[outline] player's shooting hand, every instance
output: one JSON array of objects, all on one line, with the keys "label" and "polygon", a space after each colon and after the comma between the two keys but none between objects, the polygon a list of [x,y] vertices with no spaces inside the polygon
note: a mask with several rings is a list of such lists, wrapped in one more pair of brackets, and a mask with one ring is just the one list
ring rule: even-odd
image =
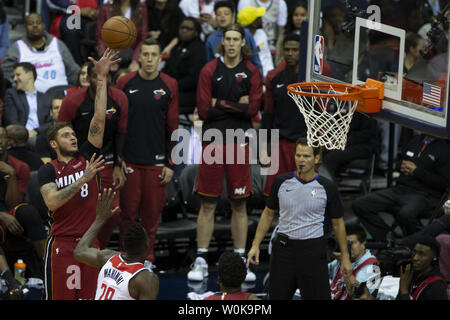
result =
[{"label": "player's shooting hand", "polygon": [[96,154],[94,153],[89,161],[86,160],[86,167],[83,174],[82,178],[84,183],[89,182],[97,173],[98,172],[104,169],[103,162],[104,164],[104,160],[102,155],[96,158]]},{"label": "player's shooting hand", "polygon": [[98,193],[98,200],[96,208],[96,218],[100,220],[105,222],[118,211],[119,207],[118,206],[113,209],[112,208],[112,204],[114,200],[116,193],[112,191],[111,187],[108,189],[104,189],[102,194]]},{"label": "player's shooting hand", "polygon": [[113,170],[112,176],[113,180],[113,185],[115,190],[117,190],[121,189],[124,185],[126,181],[126,177],[124,171],[122,167],[122,165],[118,166],[115,166]]},{"label": "player's shooting hand", "polygon": [[97,61],[91,57],[87,58],[95,65],[95,70],[98,76],[101,77],[105,78],[108,76],[111,66],[116,65],[118,65],[121,60],[122,59],[118,57],[119,53],[112,50],[113,49],[107,48],[104,53],[102,57]]},{"label": "player's shooting hand", "polygon": [[246,265],[247,265],[248,268],[250,264],[254,264],[258,265],[259,263],[259,257],[260,251],[259,247],[253,246],[252,247],[248,253]]},{"label": "player's shooting hand", "polygon": [[169,183],[173,175],[174,171],[171,169],[167,167],[163,167],[163,168],[159,177],[161,180],[160,184],[163,185]]},{"label": "player's shooting hand", "polygon": [[24,231],[23,227],[22,227],[18,221],[14,216],[9,214],[5,212],[0,212],[0,222],[2,222],[11,233],[15,235],[19,235],[23,233]]}]

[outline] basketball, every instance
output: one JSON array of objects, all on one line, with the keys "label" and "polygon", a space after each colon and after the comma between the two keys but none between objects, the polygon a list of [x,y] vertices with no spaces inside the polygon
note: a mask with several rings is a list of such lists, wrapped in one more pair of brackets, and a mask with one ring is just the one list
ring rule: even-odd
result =
[{"label": "basketball", "polygon": [[102,38],[107,47],[114,50],[120,51],[125,50],[133,46],[134,42],[136,41],[137,35],[135,24],[129,19],[125,17],[121,16],[114,16],[109,19],[103,24],[102,29]]}]

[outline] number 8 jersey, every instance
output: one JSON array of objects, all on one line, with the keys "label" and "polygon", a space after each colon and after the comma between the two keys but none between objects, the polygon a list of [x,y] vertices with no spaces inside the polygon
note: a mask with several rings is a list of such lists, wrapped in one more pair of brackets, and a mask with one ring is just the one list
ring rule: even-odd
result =
[{"label": "number 8 jersey", "polygon": [[142,271],[148,270],[143,264],[138,262],[130,263],[126,263],[118,252],[117,254],[111,257],[103,266],[100,271],[98,276],[97,287],[95,298],[95,300],[136,300],[130,296],[128,287],[130,280]]},{"label": "number 8 jersey", "polygon": [[[81,238],[95,219],[97,202],[99,189],[99,179],[96,177],[85,183],[77,193],[70,200],[50,214],[52,222],[50,236],[59,236]],[[39,170],[38,176],[40,187],[48,183],[55,182],[59,191],[81,178],[86,167],[86,159],[90,159],[94,153],[100,155],[100,150],[96,148],[87,140],[80,148],[80,153],[67,163],[59,161],[56,159],[42,166]]]}]

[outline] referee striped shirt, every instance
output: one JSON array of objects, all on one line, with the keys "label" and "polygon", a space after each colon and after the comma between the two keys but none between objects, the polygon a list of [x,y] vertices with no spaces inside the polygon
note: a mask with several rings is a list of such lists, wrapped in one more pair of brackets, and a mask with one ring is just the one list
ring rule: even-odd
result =
[{"label": "referee striped shirt", "polygon": [[319,238],[332,231],[331,219],[339,218],[343,217],[344,208],[337,188],[331,181],[319,175],[312,180],[308,181],[303,181],[297,176],[295,171],[277,176],[272,185],[269,197],[267,201],[268,208],[279,211],[279,228],[278,232],[285,234],[291,239],[298,240],[302,240]]}]

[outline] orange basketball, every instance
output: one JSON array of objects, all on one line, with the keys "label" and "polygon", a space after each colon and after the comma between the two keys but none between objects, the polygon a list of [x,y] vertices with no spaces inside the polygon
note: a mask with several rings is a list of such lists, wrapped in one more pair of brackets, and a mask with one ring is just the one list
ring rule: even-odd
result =
[{"label": "orange basketball", "polygon": [[132,47],[137,38],[137,34],[135,25],[132,21],[125,17],[121,16],[113,16],[104,23],[102,27],[102,38],[106,46],[114,50],[121,51]]}]

